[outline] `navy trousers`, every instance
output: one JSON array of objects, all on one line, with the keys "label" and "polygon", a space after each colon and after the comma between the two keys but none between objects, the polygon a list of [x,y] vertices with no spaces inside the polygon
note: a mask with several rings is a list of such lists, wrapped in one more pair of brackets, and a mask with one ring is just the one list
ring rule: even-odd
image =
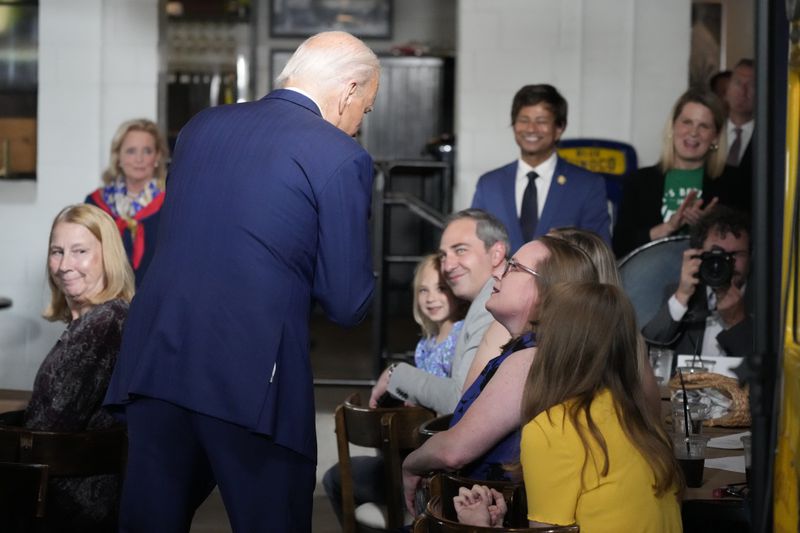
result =
[{"label": "navy trousers", "polygon": [[310,532],[315,480],[315,464],[309,459],[243,427],[185,409],[164,401],[148,398],[138,398],[126,407],[129,438],[128,462],[120,509],[120,531],[126,533],[184,533],[189,531],[194,512],[217,484],[234,532]]}]

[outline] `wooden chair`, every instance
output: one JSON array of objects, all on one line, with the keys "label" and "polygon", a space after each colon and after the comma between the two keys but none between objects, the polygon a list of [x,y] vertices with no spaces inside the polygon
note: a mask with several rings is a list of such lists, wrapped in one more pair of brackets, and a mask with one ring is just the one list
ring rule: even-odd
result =
[{"label": "wooden chair", "polygon": [[453,415],[450,414],[440,416],[423,423],[419,428],[419,434],[417,447],[421,446],[426,441],[432,436],[437,433],[449,429],[451,420]]},{"label": "wooden chair", "polygon": [[[30,485],[26,502],[21,502],[6,513],[0,513],[0,531],[18,529],[5,529],[6,524],[23,522],[32,517],[34,524],[44,522],[46,511],[47,484],[49,479],[59,477],[83,477],[108,474],[124,475],[127,456],[127,435],[124,427],[78,432],[55,432],[32,430],[16,426],[0,425],[0,495],[16,491],[17,483]],[[36,509],[30,517],[30,508]],[[21,492],[16,498],[22,498]]]},{"label": "wooden chair", "polygon": [[451,521],[457,521],[457,515],[453,503],[453,499],[458,493],[461,487],[471,488],[475,484],[484,485],[494,489],[503,494],[508,509],[503,524],[508,527],[527,527],[528,523],[527,512],[527,499],[523,482],[474,480],[446,472],[434,474],[429,483],[431,500],[435,497],[439,498],[442,517]]},{"label": "wooden chair", "polygon": [[[348,533],[359,531],[377,531],[400,528],[404,525],[405,505],[403,500],[401,467],[404,455],[415,447],[418,437],[418,427],[435,416],[434,412],[421,407],[400,407],[371,409],[362,405],[360,395],[356,393],[347,398],[344,403],[335,409],[335,423],[342,492],[342,510],[343,532]],[[379,450],[384,458],[387,502],[384,523],[357,519],[350,454],[350,444]]]},{"label": "wooden chair", "polygon": [[14,532],[34,531],[37,522],[44,518],[48,476],[47,465],[11,463],[0,462],[0,526],[3,531]]},{"label": "wooden chair", "polygon": [[425,514],[418,518],[414,525],[413,533],[494,533],[498,532],[517,533],[579,533],[580,529],[578,525],[562,526],[520,527],[496,528],[466,525],[444,517],[442,513],[442,502],[438,496],[434,496],[429,502]]}]

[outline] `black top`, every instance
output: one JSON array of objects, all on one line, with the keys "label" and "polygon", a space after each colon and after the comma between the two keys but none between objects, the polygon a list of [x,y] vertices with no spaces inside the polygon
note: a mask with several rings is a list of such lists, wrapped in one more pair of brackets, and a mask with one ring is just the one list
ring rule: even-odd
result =
[{"label": "black top", "polygon": [[[661,213],[665,181],[665,175],[656,164],[655,166],[641,168],[626,180],[613,237],[613,247],[617,257],[622,257],[631,251],[650,241],[649,232],[651,228],[664,222]],[[713,179],[704,173],[702,196],[704,204],[717,196],[720,203],[749,212],[750,197],[749,183],[746,187],[742,175],[736,168],[726,166],[725,171],[718,177]]]},{"label": "black top", "polygon": [[[120,347],[123,324],[127,315],[128,305],[124,300],[116,299],[94,306],[83,316],[71,322],[44,360],[35,378],[31,399],[24,416],[24,426],[30,429],[66,432],[108,428],[116,423],[114,418],[101,407]],[[57,478],[51,480],[48,488],[46,517],[53,522],[47,531],[91,531],[99,525],[112,530],[116,521],[119,481],[116,476],[94,476],[86,478]]]}]

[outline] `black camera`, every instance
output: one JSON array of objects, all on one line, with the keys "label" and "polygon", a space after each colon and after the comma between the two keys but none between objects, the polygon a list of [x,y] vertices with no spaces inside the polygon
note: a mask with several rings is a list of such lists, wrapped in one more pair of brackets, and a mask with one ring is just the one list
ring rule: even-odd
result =
[{"label": "black camera", "polygon": [[698,256],[701,260],[698,276],[702,283],[711,288],[718,288],[730,285],[734,269],[734,255],[720,248],[715,248],[710,251],[704,252]]}]

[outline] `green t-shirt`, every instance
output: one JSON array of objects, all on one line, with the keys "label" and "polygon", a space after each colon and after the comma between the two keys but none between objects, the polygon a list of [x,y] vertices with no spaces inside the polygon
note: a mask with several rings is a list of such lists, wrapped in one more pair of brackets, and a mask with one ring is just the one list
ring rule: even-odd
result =
[{"label": "green t-shirt", "polygon": [[697,190],[697,199],[702,198],[702,188],[704,169],[702,166],[699,168],[690,170],[672,169],[666,173],[661,211],[662,218],[664,222],[668,221],[670,218],[678,209],[691,190]]}]

